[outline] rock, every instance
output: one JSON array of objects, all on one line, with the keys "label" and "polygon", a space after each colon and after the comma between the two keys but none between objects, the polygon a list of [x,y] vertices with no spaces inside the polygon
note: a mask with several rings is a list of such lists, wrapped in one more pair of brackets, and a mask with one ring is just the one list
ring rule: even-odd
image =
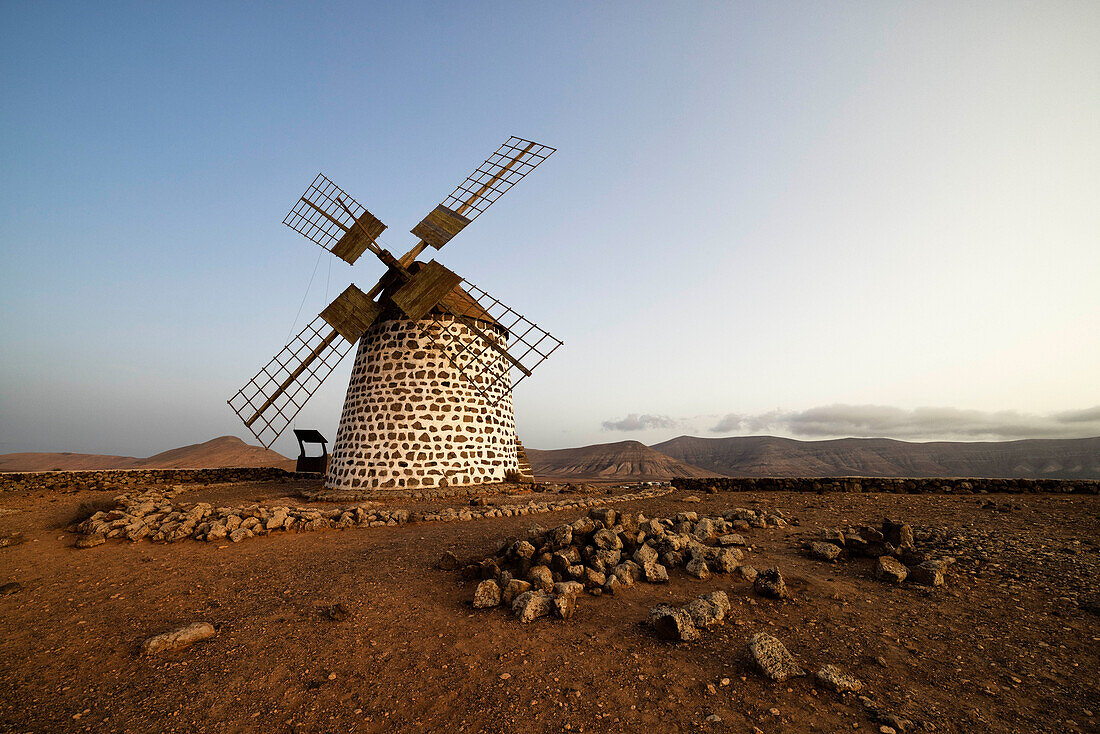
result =
[{"label": "rock", "polygon": [[693,495],[689,495],[682,498],[682,502],[695,503],[700,503],[702,500],[698,497]]},{"label": "rock", "polygon": [[642,568],[632,561],[625,561],[615,567],[613,573],[619,580],[624,588],[632,586],[642,576]]},{"label": "rock", "polygon": [[650,622],[659,638],[674,641],[687,641],[697,639],[699,634],[690,614],[684,609],[673,607],[662,603],[652,609],[649,618]]},{"label": "rock", "polygon": [[104,534],[100,533],[94,533],[94,534],[83,536],[76,540],[75,547],[83,549],[97,546],[105,543],[106,538]]},{"label": "rock", "polygon": [[149,638],[142,643],[142,653],[147,654],[155,654],[180,650],[196,642],[210,638],[216,634],[216,629],[208,622],[195,622],[185,627],[166,633]]},{"label": "rock", "polygon": [[753,583],[758,575],[758,571],[752,566],[746,565],[738,566],[736,573],[744,580]]},{"label": "rock", "polygon": [[253,537],[253,531],[247,528],[241,527],[229,533],[229,539],[234,543]]},{"label": "rock", "polygon": [[685,571],[690,575],[701,580],[705,580],[710,578],[711,574],[706,562],[702,557],[695,557],[685,565]]},{"label": "rock", "polygon": [[800,667],[795,659],[782,643],[777,638],[765,633],[757,633],[750,638],[748,645],[749,653],[758,669],[766,676],[777,682],[785,682],[788,678],[806,675],[806,671]]},{"label": "rock", "polygon": [[623,585],[619,578],[613,574],[607,576],[607,578],[603,586],[603,593],[608,593],[613,595],[617,594]]},{"label": "rock", "polygon": [[893,557],[884,555],[879,557],[873,572],[874,577],[880,580],[895,584],[899,584],[905,580],[909,572],[902,563]]},{"label": "rock", "polygon": [[554,606],[554,597],[544,591],[536,590],[523,593],[516,597],[512,604],[512,610],[522,623],[527,623],[550,614]]},{"label": "rock", "polygon": [[833,544],[842,547],[846,545],[846,538],[844,533],[837,529],[823,529],[821,535],[821,540],[824,542]]},{"label": "rock", "polygon": [[713,571],[721,573],[732,573],[738,568],[740,560],[743,559],[743,555],[739,549],[731,547],[727,547],[719,550],[714,556],[712,560],[708,560],[708,565]]},{"label": "rock", "polygon": [[781,599],[786,598],[788,594],[783,577],[778,568],[772,568],[758,573],[754,580],[754,591],[763,596],[775,599]]},{"label": "rock", "polygon": [[531,559],[535,553],[535,547],[529,542],[525,540],[521,540],[514,543],[511,547],[511,551],[514,556],[521,559]]},{"label": "rock", "polygon": [[553,614],[557,617],[566,620],[570,619],[573,615],[575,611],[577,603],[577,596],[574,594],[565,594],[553,597]]},{"label": "rock", "polygon": [[830,562],[835,560],[841,553],[841,546],[832,543],[820,541],[810,543],[809,552],[811,556],[817,559]]},{"label": "rock", "polygon": [[843,674],[841,670],[837,666],[829,664],[824,666],[817,671],[815,676],[818,683],[825,688],[838,692],[856,692],[862,689],[862,682],[854,677]]},{"label": "rock", "polygon": [[730,602],[725,592],[718,591],[702,595],[688,604],[685,609],[691,617],[694,624],[697,628],[705,628],[721,624],[725,621],[730,609]]},{"label": "rock", "polygon": [[581,580],[585,588],[592,589],[602,587],[606,580],[606,574],[589,567],[585,567],[583,577]]},{"label": "rock", "polygon": [[18,582],[9,582],[0,586],[0,595],[9,595],[14,594],[22,590],[22,584]]},{"label": "rock", "polygon": [[944,584],[944,568],[942,563],[938,561],[933,560],[924,562],[909,570],[908,578],[915,583],[928,586],[938,586]]},{"label": "rock", "polygon": [[720,546],[738,546],[742,547],[748,545],[746,540],[741,534],[728,534],[717,537],[717,541]]},{"label": "rock", "polygon": [[573,532],[571,525],[561,525],[553,529],[550,534],[550,542],[555,550],[563,549],[572,544]]},{"label": "rock", "polygon": [[207,531],[206,538],[208,542],[215,542],[226,538],[228,534],[228,530],[224,524],[220,522],[214,522]]},{"label": "rock", "polygon": [[553,587],[554,581],[552,573],[548,567],[539,565],[532,567],[527,574],[527,579],[535,590],[550,592]]},{"label": "rock", "polygon": [[714,523],[710,518],[704,517],[697,522],[692,530],[692,534],[701,541],[709,541],[717,535]]},{"label": "rock", "polygon": [[610,529],[615,523],[618,515],[614,509],[606,508],[594,508],[589,511],[589,517],[603,524],[605,528]]},{"label": "rock", "polygon": [[473,599],[473,604],[474,608],[489,608],[498,606],[501,602],[501,590],[499,585],[496,580],[491,579],[487,579],[480,582],[476,588]]},{"label": "rock", "polygon": [[622,543],[618,535],[605,528],[596,531],[592,537],[592,541],[597,548],[609,550],[617,550],[622,548]]},{"label": "rock", "polygon": [[632,557],[634,562],[640,567],[644,568],[648,562],[657,562],[658,558],[658,553],[652,546],[646,545],[641,545],[634,553]]},{"label": "rock", "polygon": [[502,602],[507,605],[511,605],[515,598],[521,594],[531,590],[532,586],[529,582],[518,579],[511,579],[505,586],[502,592]]},{"label": "rock", "polygon": [[668,581],[668,575],[666,567],[655,561],[647,562],[643,567],[643,572],[646,581],[652,583],[664,583]]}]

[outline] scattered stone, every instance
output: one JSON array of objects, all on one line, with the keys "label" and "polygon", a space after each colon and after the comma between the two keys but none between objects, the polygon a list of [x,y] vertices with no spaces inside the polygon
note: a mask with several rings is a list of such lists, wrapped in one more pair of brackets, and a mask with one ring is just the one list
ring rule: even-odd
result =
[{"label": "scattered stone", "polygon": [[494,579],[487,579],[480,582],[476,588],[473,599],[473,606],[478,609],[496,607],[501,603],[501,590],[499,584]]},{"label": "scattered stone", "polygon": [[698,597],[685,607],[691,617],[694,624],[697,628],[706,628],[722,624],[725,620],[731,608],[727,594],[722,591],[716,591]]},{"label": "scattered stone", "polygon": [[75,547],[83,549],[94,547],[103,544],[106,540],[106,536],[101,533],[93,533],[93,534],[82,536],[76,540]]},{"label": "scattered stone", "polygon": [[649,619],[658,637],[662,639],[676,641],[688,641],[698,639],[699,633],[695,626],[690,613],[683,609],[664,604],[654,607],[651,611]]},{"label": "scattered stone", "polygon": [[726,534],[717,538],[717,541],[720,546],[736,546],[743,547],[747,545],[746,539],[741,534]]},{"label": "scattered stone", "polygon": [[815,677],[818,683],[827,689],[839,692],[857,692],[862,689],[862,682],[854,677],[844,674],[839,667],[831,664],[824,666],[818,670]]},{"label": "scattered stone", "polygon": [[668,581],[668,574],[665,566],[655,561],[644,564],[643,569],[645,580],[651,583],[664,583]]},{"label": "scattered stone", "polygon": [[536,590],[522,593],[513,600],[512,610],[522,623],[527,623],[539,618],[549,615],[554,607],[554,597],[544,591]]},{"label": "scattered stone", "polygon": [[844,533],[837,529],[823,529],[821,536],[821,540],[827,543],[830,543],[842,547],[846,545],[846,537]]},{"label": "scattered stone", "polygon": [[750,583],[754,583],[758,575],[758,571],[752,566],[746,565],[742,565],[737,568],[737,572],[741,577],[744,580]]},{"label": "scattered stone", "polygon": [[574,594],[564,594],[553,597],[553,611],[554,615],[564,620],[570,619],[573,615],[575,611],[577,603],[577,596]]},{"label": "scattered stone", "polygon": [[696,556],[686,564],[685,571],[690,575],[701,580],[705,580],[710,578],[711,574],[706,562],[703,558]]},{"label": "scattered stone", "polygon": [[216,629],[208,622],[195,622],[185,627],[166,633],[149,638],[142,643],[142,653],[147,654],[155,654],[180,650],[196,642],[210,638],[216,634]]},{"label": "scattered stone", "polygon": [[552,590],[554,582],[553,575],[549,568],[542,565],[531,567],[526,579],[532,584],[534,589],[549,592]]},{"label": "scattered stone", "polygon": [[702,500],[698,497],[693,495],[689,495],[681,499],[683,502],[696,503],[700,503]]},{"label": "scattered stone", "polygon": [[764,675],[777,682],[783,682],[792,677],[804,676],[808,673],[800,667],[795,659],[783,644],[776,638],[766,633],[757,633],[750,638],[748,645],[749,653],[757,667]]},{"label": "scattered stone", "polygon": [[754,582],[754,590],[757,594],[774,599],[782,599],[788,597],[788,592],[783,578],[778,568],[772,568],[758,573],[755,577]]},{"label": "scattered stone", "polygon": [[832,562],[841,554],[841,546],[832,543],[820,541],[815,541],[810,544],[809,549],[810,555],[817,559]]},{"label": "scattered stone", "polygon": [[909,574],[908,578],[915,583],[928,586],[939,586],[944,584],[944,565],[941,561],[926,561],[909,570]]},{"label": "scattered stone", "polygon": [[3,584],[0,588],[0,595],[12,595],[22,590],[22,584],[14,581]]},{"label": "scattered stone", "polygon": [[873,574],[877,579],[895,584],[899,584],[905,580],[909,572],[902,563],[893,557],[884,555],[878,558]]},{"label": "scattered stone", "polygon": [[713,724],[717,724],[722,722],[722,718],[716,714],[711,714],[706,717],[706,722]]},{"label": "scattered stone", "polygon": [[502,603],[510,606],[517,596],[530,590],[532,586],[529,582],[518,579],[512,579],[508,581],[503,590],[501,599]]}]

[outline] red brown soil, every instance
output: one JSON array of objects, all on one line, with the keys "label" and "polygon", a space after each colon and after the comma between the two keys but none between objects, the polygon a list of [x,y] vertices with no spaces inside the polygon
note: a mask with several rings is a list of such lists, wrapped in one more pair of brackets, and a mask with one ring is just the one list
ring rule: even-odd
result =
[{"label": "red brown soil", "polygon": [[132,457],[70,453],[17,453],[0,455],[0,472],[57,471],[120,469],[181,469],[239,467],[274,467],[293,470],[296,462],[271,450],[247,444],[235,436],[223,436],[203,443],[172,449],[144,459]]},{"label": "red brown soil", "polygon": [[[988,497],[920,495],[717,494],[688,505],[680,493],[632,505],[652,516],[688,510],[712,514],[731,507],[781,508],[801,526],[747,532],[757,549],[745,561],[761,569],[777,563],[795,595],[789,603],[761,599],[744,583],[719,575],[703,583],[674,570],[667,586],[640,585],[615,597],[582,597],[574,620],[520,624],[502,610],[476,611],[469,606],[474,584],[432,567],[443,549],[481,558],[534,523],[549,526],[574,519],[579,511],[478,521],[266,536],[223,547],[194,541],[164,544],[113,542],[86,550],[72,549],[73,537],[62,529],[82,502],[103,496],[84,490],[72,494],[12,493],[0,497],[0,533],[22,532],[26,542],[0,549],[0,584],[18,580],[24,588],[0,599],[0,731],[252,732],[553,731],[878,732],[857,698],[816,690],[811,677],[772,684],[751,669],[745,650],[748,636],[762,630],[777,635],[809,669],[831,662],[863,679],[867,694],[901,717],[933,723],[937,732],[1032,732],[1096,731],[1100,706],[1097,617],[1072,600],[1096,590],[1100,497],[1027,494],[993,498],[1020,508],[1002,513],[979,508]],[[867,559],[825,564],[802,556],[798,545],[820,527],[879,520],[885,513],[925,527],[983,534],[974,557],[993,557],[980,563],[962,552],[945,588],[890,587],[870,579]],[[730,593],[733,621],[695,642],[675,645],[656,640],[643,621],[656,602],[682,602],[717,588]],[[219,634],[176,655],[148,659],[137,654],[142,639],[196,621],[211,621]],[[197,488],[179,499],[224,502],[275,501],[294,492],[295,484],[274,483]],[[349,607],[349,618],[331,622],[323,610],[338,602]]]}]

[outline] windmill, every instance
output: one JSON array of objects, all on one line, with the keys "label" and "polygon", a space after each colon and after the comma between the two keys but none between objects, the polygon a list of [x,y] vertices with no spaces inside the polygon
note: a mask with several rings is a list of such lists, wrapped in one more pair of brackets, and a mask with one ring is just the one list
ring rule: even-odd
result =
[{"label": "windmill", "polygon": [[514,428],[512,389],[563,343],[505,304],[433,260],[416,260],[429,245],[437,251],[556,150],[529,140],[511,137],[410,231],[419,241],[399,259],[379,244],[386,225],[320,173],[285,218],[283,223],[351,265],[367,250],[379,258],[388,269],[367,293],[351,284],[227,402],[264,447],[270,447],[355,344],[359,345],[325,480],[326,490],[426,488],[499,481],[531,471]]}]

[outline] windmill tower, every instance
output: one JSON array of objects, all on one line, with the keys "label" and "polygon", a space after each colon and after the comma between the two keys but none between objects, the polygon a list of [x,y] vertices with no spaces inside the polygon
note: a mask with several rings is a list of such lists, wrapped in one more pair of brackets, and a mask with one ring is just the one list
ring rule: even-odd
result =
[{"label": "windmill tower", "polygon": [[491,295],[434,261],[416,260],[428,246],[439,250],[556,149],[512,136],[410,231],[419,241],[399,259],[378,244],[386,225],[320,173],[283,221],[291,228],[352,265],[368,249],[388,267],[375,286],[365,293],[351,284],[227,402],[264,447],[270,447],[356,342],[358,349],[325,480],[325,488],[374,490],[432,488],[500,481],[530,470],[514,428],[512,389],[563,343]]}]

